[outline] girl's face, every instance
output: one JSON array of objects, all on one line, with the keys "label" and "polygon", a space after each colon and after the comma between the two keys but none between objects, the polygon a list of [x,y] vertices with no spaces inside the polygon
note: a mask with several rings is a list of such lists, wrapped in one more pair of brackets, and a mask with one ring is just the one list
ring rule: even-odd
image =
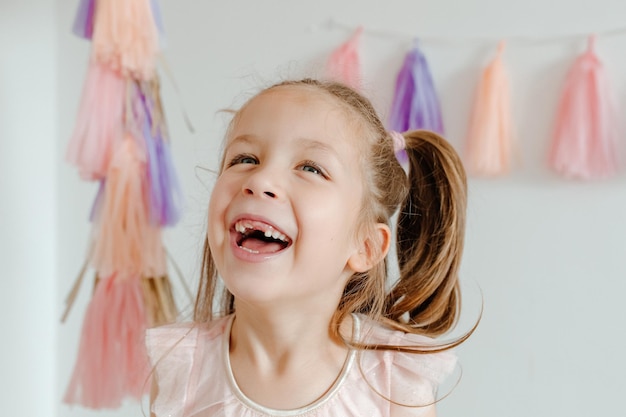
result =
[{"label": "girl's face", "polygon": [[222,171],[214,187],[209,207],[208,239],[217,268],[227,287],[235,296],[238,303],[273,306],[276,302],[291,303],[299,307],[329,302],[335,309],[347,280],[354,272],[354,258],[361,256],[357,230],[363,190],[356,135],[345,113],[334,99],[309,87],[275,87],[252,99],[240,113],[227,140]]}]

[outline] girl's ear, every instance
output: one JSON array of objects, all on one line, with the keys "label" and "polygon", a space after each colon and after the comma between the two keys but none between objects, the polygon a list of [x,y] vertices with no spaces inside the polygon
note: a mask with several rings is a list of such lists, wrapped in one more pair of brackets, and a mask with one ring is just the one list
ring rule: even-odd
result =
[{"label": "girl's ear", "polygon": [[391,232],[389,226],[383,223],[377,223],[373,229],[373,233],[369,234],[363,239],[359,241],[359,245],[356,252],[352,254],[348,260],[348,266],[355,272],[365,272],[369,270],[384,259],[390,249],[391,239]]}]

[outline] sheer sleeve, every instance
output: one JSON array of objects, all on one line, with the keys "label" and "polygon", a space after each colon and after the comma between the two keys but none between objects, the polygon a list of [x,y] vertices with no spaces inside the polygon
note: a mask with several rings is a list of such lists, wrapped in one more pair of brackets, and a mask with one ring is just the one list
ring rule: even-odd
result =
[{"label": "sheer sleeve", "polygon": [[[408,353],[392,350],[366,350],[361,353],[360,365],[363,376],[372,389],[388,401],[389,407],[400,405],[415,408],[415,413],[410,415],[421,415],[429,410],[429,406],[436,401],[438,388],[452,374],[456,367],[457,359],[456,355],[450,350],[442,352],[424,354],[418,353]],[[413,347],[426,347],[431,346],[436,342],[432,339],[424,336],[405,333],[388,329],[373,323],[369,329],[364,329],[363,339],[364,343],[383,345],[393,345]]]},{"label": "sheer sleeve", "polygon": [[146,335],[146,343],[149,356],[151,361],[153,373],[157,387],[157,393],[151,406],[151,411],[156,416],[183,417],[188,393],[188,384],[190,380],[197,341],[198,329],[190,325],[182,325],[178,324],[149,329]]}]

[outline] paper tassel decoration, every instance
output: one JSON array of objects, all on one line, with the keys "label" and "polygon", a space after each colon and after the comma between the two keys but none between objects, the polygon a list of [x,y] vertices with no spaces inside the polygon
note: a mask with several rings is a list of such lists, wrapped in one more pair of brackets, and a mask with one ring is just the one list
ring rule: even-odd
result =
[{"label": "paper tassel decoration", "polygon": [[135,139],[128,135],[118,150],[109,171],[105,185],[102,206],[98,211],[97,225],[92,260],[93,267],[103,276],[108,276],[120,271],[147,276],[165,276],[165,253],[160,242],[160,230],[158,225],[150,224],[148,201],[144,185],[146,181],[146,162],[139,156]]},{"label": "paper tassel decoration", "polygon": [[333,51],[328,60],[327,65],[327,73],[328,77],[337,81],[344,83],[349,86],[358,90],[361,86],[362,79],[360,57],[359,49],[363,28],[359,27],[350,39]]},{"label": "paper tassel decoration", "polygon": [[149,365],[143,344],[146,327],[146,318],[140,276],[119,276],[115,274],[99,281],[84,320],[80,348],[74,371],[63,401],[73,404],[80,404],[93,409],[120,407],[126,395],[139,399],[149,390]]},{"label": "paper tassel decoration", "polygon": [[82,178],[87,180],[102,179],[106,174],[114,150],[121,141],[123,133],[123,113],[126,90],[126,82],[119,74],[107,67],[96,62],[91,62],[83,88],[83,92],[75,128],[66,153],[66,159],[77,167]]},{"label": "paper tassel decoration", "polygon": [[167,131],[163,118],[163,114],[157,82],[143,83],[143,88],[139,86],[133,90],[131,104],[135,113],[135,118],[138,122],[136,129],[137,136],[143,137],[147,156],[148,170],[150,217],[153,224],[164,226],[170,226],[177,223],[181,215],[182,194],[171,157]]},{"label": "paper tassel decoration", "polygon": [[549,166],[556,172],[566,177],[588,180],[606,178],[615,174],[618,169],[616,145],[619,132],[618,122],[609,81],[605,69],[595,53],[595,36],[590,36],[587,51],[577,58],[566,79],[557,115],[556,126],[549,155]]},{"label": "paper tassel decoration", "polygon": [[77,36],[87,39],[91,39],[93,35],[94,19],[96,3],[96,0],[81,0],[75,18],[73,28],[73,33]]},{"label": "paper tassel decoration", "polygon": [[443,134],[444,130],[440,105],[429,67],[425,57],[419,49],[417,39],[413,48],[407,55],[397,76],[389,122],[391,130],[402,132],[413,129],[421,129],[428,130]]},{"label": "paper tassel decoration", "polygon": [[109,66],[115,70],[139,80],[151,80],[155,74],[155,62],[159,47],[158,31],[150,0],[108,0],[96,2],[96,12],[92,39],[93,45],[92,53],[95,60]]},{"label": "paper tassel decoration", "polygon": [[161,227],[174,225],[181,217],[182,195],[172,160],[168,132],[161,102],[155,61],[158,50],[155,19],[156,2],[147,0],[85,0],[80,3],[74,27],[79,36],[93,39],[93,52],[85,83],[75,128],[67,150],[67,161],[77,166],[80,175],[86,180],[98,180],[100,185],[90,215],[92,230],[88,259],[68,298],[66,317],[88,266],[96,270],[95,290],[84,319],[78,356],[64,399],[68,403],[97,409],[118,407],[126,397],[141,398],[150,387],[148,359],[144,344],[144,335],[147,327],[174,321],[178,315],[167,273],[166,254],[161,238]]},{"label": "paper tassel decoration", "polygon": [[504,42],[500,42],[496,57],[486,68],[479,83],[471,117],[466,147],[466,162],[468,170],[471,174],[483,176],[496,176],[504,174],[510,170],[513,141],[513,131],[510,104],[510,98],[509,81],[502,58],[504,47]]}]

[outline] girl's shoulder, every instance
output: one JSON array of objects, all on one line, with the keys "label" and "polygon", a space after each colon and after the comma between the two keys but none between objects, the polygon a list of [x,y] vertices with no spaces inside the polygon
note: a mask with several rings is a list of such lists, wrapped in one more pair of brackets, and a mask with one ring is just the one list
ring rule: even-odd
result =
[{"label": "girl's shoulder", "polygon": [[223,332],[227,323],[231,316],[226,316],[206,323],[186,322],[180,322],[163,325],[148,329],[146,333],[146,337],[148,341],[153,340],[161,342],[171,339],[183,339],[187,342],[192,341],[201,334],[205,337],[212,339],[220,336]]},{"label": "girl's shoulder", "polygon": [[146,345],[150,356],[153,360],[171,351],[180,350],[186,350],[186,348],[194,348],[200,338],[205,342],[217,341],[223,333],[230,316],[228,316],[205,323],[197,323],[189,322],[169,324],[148,329],[146,333]]},{"label": "girl's shoulder", "polygon": [[373,321],[363,316],[359,316],[360,326],[360,342],[372,346],[392,346],[423,351],[419,353],[409,352],[399,349],[369,349],[361,352],[361,368],[364,375],[376,375],[381,378],[380,383],[391,381],[391,386],[398,387],[414,387],[421,385],[433,392],[452,375],[457,367],[457,357],[453,350],[446,350],[438,352],[424,353],[422,352],[441,344],[436,340],[426,336],[403,332],[389,327],[382,323]]},{"label": "girl's shoulder", "polygon": [[224,385],[220,364],[222,352],[221,346],[230,316],[207,323],[177,323],[149,329],[146,334],[146,345],[158,393],[154,399],[151,412],[158,416],[174,416],[179,417],[186,414],[186,410],[195,403],[189,399],[194,397],[195,393],[203,378],[213,381],[213,386]]}]

